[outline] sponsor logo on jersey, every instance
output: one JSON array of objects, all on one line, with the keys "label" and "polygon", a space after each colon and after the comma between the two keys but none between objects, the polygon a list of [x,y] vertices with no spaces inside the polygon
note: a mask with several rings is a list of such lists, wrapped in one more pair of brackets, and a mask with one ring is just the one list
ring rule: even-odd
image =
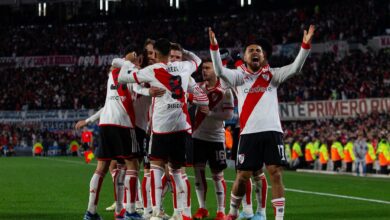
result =
[{"label": "sponsor logo on jersey", "polygon": [[180,108],[181,110],[182,106],[182,103],[176,103],[172,104],[168,104],[167,107],[168,105],[167,109],[176,109]]},{"label": "sponsor logo on jersey", "polygon": [[168,72],[178,72],[179,71],[177,67],[175,66],[169,66],[167,69]]},{"label": "sponsor logo on jersey", "polygon": [[245,159],[245,154],[239,154],[238,156],[238,160],[241,165],[244,161]]},{"label": "sponsor logo on jersey", "polygon": [[268,73],[263,73],[262,75],[263,79],[267,81],[267,83],[270,79],[270,77]]},{"label": "sponsor logo on jersey", "polygon": [[247,89],[249,88],[244,89],[244,93],[263,93],[267,91],[270,92],[272,91],[272,88],[271,87],[267,87],[257,86],[258,87],[251,88]]},{"label": "sponsor logo on jersey", "polygon": [[113,95],[115,96],[110,96],[109,95],[108,100],[115,101],[122,101],[122,102],[126,100],[126,96],[121,96]]}]

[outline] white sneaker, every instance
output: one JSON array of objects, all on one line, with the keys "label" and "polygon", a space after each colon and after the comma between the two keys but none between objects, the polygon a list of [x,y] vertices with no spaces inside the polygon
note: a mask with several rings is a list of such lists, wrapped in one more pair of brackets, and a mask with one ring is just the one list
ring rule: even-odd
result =
[{"label": "white sneaker", "polygon": [[105,209],[107,211],[114,211],[116,207],[116,202],[113,203],[113,204]]},{"label": "white sneaker", "polygon": [[181,214],[176,213],[170,218],[168,219],[170,220],[183,220],[183,218]]}]

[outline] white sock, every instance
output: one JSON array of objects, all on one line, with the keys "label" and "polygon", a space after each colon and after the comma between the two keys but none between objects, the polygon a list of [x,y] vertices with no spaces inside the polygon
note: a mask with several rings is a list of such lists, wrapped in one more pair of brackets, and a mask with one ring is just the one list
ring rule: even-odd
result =
[{"label": "white sock", "polygon": [[256,197],[257,203],[257,208],[256,212],[262,213],[264,216],[266,212],[267,192],[268,185],[266,177],[263,172],[259,175],[254,177]]},{"label": "white sock", "polygon": [[162,188],[162,184],[161,180],[164,173],[165,172],[163,167],[158,166],[154,165],[151,165],[150,176],[151,174],[151,187],[150,185],[151,191],[151,195],[153,211],[155,214],[159,214],[160,212],[161,202]]},{"label": "white sock", "polygon": [[142,208],[143,206],[142,196],[141,187],[142,189],[141,184],[139,179],[137,176],[137,189],[136,204],[136,208]]},{"label": "white sock", "polygon": [[232,194],[231,193],[230,207],[229,214],[231,215],[238,216],[239,212],[239,208],[241,204],[241,202],[243,198],[243,197],[236,196]]},{"label": "white sock", "polygon": [[96,212],[98,202],[99,198],[99,195],[101,187],[105,174],[101,172],[97,171],[96,170],[92,177],[90,182],[89,197],[88,207],[87,209],[90,213],[95,214]]},{"label": "white sock", "polygon": [[206,208],[205,199],[206,201],[207,188],[207,184],[205,176],[205,165],[198,165],[194,167],[195,173],[195,186],[197,198],[198,198],[199,208]]},{"label": "white sock", "polygon": [[164,171],[164,173],[161,179],[162,185],[162,190],[161,201],[161,205],[160,209],[163,209],[163,203],[166,195],[169,190],[171,182],[170,181],[169,175],[167,178],[167,176]]},{"label": "white sock", "polygon": [[144,177],[142,183],[142,193],[144,209],[144,214],[148,214],[152,211],[151,200],[151,196],[150,181],[151,183],[150,173],[144,173]]},{"label": "white sock", "polygon": [[285,198],[283,197],[281,198],[274,199],[270,202],[272,202],[274,210],[275,218],[275,220],[283,220],[284,216],[285,206]]},{"label": "white sock", "polygon": [[182,178],[184,185],[184,199],[183,197],[184,205],[184,215],[188,217],[190,217],[192,216],[191,211],[191,186],[187,176],[185,172],[182,172]]},{"label": "white sock", "polygon": [[183,214],[184,206],[184,185],[182,179],[181,170],[179,169],[171,169],[170,167],[169,172],[171,181],[173,188],[173,193],[174,213],[177,214]]},{"label": "white sock", "polygon": [[125,185],[127,189],[127,198],[126,211],[130,213],[134,213],[136,211],[135,204],[136,200],[137,188],[138,171],[134,170],[127,170],[126,173],[125,181]]},{"label": "white sock", "polygon": [[212,174],[212,178],[214,182],[216,196],[217,198],[217,211],[225,213],[226,194],[226,181],[225,183],[223,172],[221,171],[222,172],[214,173]]},{"label": "white sock", "polygon": [[244,212],[249,215],[253,215],[252,198],[252,181],[253,180],[249,179],[246,184],[246,191],[245,193],[242,201],[243,209]]},{"label": "white sock", "polygon": [[114,194],[116,205],[115,212],[118,213],[120,213],[123,208],[124,195],[125,189],[125,185],[124,185],[126,169],[125,165],[121,164],[117,164],[117,168],[115,173],[114,176],[114,190],[115,196]]}]

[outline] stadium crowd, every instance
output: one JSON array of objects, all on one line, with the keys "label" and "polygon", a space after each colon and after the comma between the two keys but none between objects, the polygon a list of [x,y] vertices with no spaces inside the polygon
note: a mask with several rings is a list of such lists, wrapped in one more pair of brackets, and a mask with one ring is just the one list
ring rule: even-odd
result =
[{"label": "stadium crowd", "polygon": [[[129,21],[114,21],[68,24],[62,25],[58,24],[44,25],[1,26],[0,30],[0,56],[22,56],[68,54],[82,55],[105,54],[115,54],[131,42],[141,46],[147,37],[157,38],[167,36],[174,42],[180,42],[184,48],[195,50],[207,48],[208,44],[206,27],[214,25],[216,33],[221,33],[220,43],[226,47],[240,47],[258,35],[271,40],[273,44],[298,43],[305,24],[314,23],[318,26],[316,34],[316,42],[325,42],[335,40],[346,40],[350,42],[357,42],[366,43],[369,37],[384,34],[388,18],[386,1],[359,1],[347,0],[331,4],[327,4],[323,2],[319,5],[299,8],[256,11],[244,12],[233,15],[229,13],[223,13],[213,16],[169,18],[169,17]],[[142,30],[142,32],[133,30]]]},{"label": "stadium crowd", "polygon": [[[15,110],[64,109],[85,109],[96,108],[103,105],[104,100],[106,73],[110,67],[100,67],[96,66],[88,67],[75,66],[70,68],[56,67],[34,68],[11,68],[0,70],[3,79],[0,84],[0,110]],[[365,53],[358,51],[353,52],[339,61],[333,53],[309,57],[302,71],[305,77],[296,77],[281,86],[278,93],[280,102],[296,102],[316,100],[369,98],[374,97],[390,97],[390,87],[390,73],[388,67],[390,63],[390,51],[383,50],[376,54],[369,52]],[[277,66],[285,65],[292,61],[285,57],[274,57],[272,62]],[[194,74],[201,76],[200,72]]]},{"label": "stadium crowd", "polygon": [[[283,122],[285,147],[287,152],[292,152],[288,155],[291,169],[302,168],[315,169],[321,169],[321,167],[315,167],[314,162],[320,163],[320,157],[319,146],[325,143],[328,154],[328,158],[325,164],[332,164],[331,152],[333,144],[337,142],[341,143],[343,147],[343,151],[348,142],[355,142],[359,133],[362,132],[365,140],[373,146],[376,155],[377,155],[378,145],[382,142],[390,146],[390,114],[380,114],[375,112],[368,115],[361,115],[357,118],[312,120],[308,121],[289,121]],[[61,155],[69,154],[70,143],[75,140],[80,142],[81,138],[81,132],[76,132],[73,130],[51,130],[43,127],[38,123],[9,124],[5,123],[0,123],[0,150],[4,155],[4,147],[12,151],[13,147],[20,147],[25,148],[33,145],[38,142],[42,143],[44,152],[47,156],[48,147],[57,146],[61,149]],[[313,149],[313,156],[311,159],[307,158],[306,149],[309,143],[313,144],[318,141],[319,144],[317,149]],[[298,155],[301,159],[294,162],[298,157],[293,157],[294,145],[298,146],[302,154]],[[97,146],[99,139],[95,137],[93,145]],[[90,127],[96,137],[97,131]],[[228,157],[231,157],[231,152],[227,151]],[[347,157],[342,159],[346,163]],[[374,160],[380,161],[377,156]],[[312,163],[306,163],[309,159]],[[232,138],[238,137],[233,134]]]}]

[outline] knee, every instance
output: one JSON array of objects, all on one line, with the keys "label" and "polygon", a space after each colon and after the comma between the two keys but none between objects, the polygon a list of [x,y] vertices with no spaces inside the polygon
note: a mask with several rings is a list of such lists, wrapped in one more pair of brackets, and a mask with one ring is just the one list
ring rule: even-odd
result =
[{"label": "knee", "polygon": [[270,178],[273,183],[281,183],[282,181],[282,172],[280,168],[273,168],[275,169],[271,169],[267,170],[269,171]]},{"label": "knee", "polygon": [[246,184],[247,180],[248,182],[249,180],[252,175],[252,173],[250,172],[238,172],[236,180],[237,180],[239,184]]}]

